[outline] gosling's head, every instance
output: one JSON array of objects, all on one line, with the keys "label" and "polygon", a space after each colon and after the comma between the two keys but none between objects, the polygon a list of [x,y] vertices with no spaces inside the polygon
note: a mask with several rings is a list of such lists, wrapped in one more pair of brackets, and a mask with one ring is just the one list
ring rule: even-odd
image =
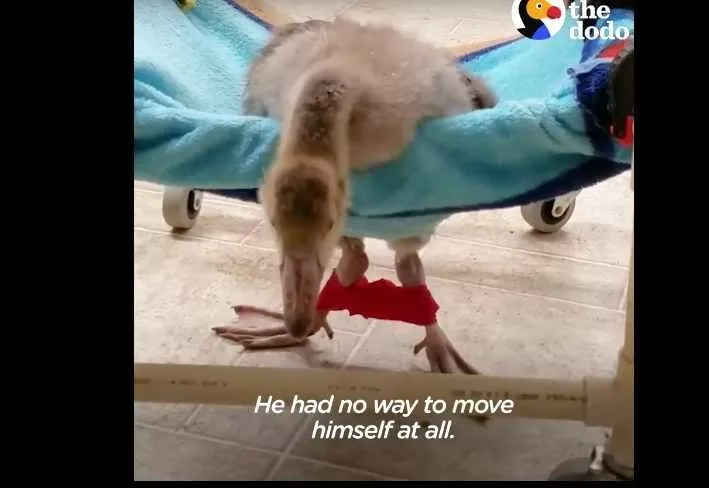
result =
[{"label": "gosling's head", "polygon": [[346,206],[346,182],[338,177],[335,166],[328,161],[310,157],[282,159],[274,164],[266,176],[261,192],[261,200],[279,246],[281,262],[280,268],[285,325],[291,335],[300,338],[307,336],[314,321],[318,294],[325,269],[338,243],[344,225]]}]

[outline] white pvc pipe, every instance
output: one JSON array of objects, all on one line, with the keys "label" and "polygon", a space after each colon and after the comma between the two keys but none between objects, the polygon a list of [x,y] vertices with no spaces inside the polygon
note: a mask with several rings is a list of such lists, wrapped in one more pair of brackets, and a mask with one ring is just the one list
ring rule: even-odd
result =
[{"label": "white pvc pipe", "polygon": [[[619,353],[619,358],[616,376],[614,383],[616,403],[615,408],[615,415],[616,419],[612,426],[612,434],[609,440],[607,453],[612,457],[614,463],[631,472],[634,468],[634,234],[633,237],[629,267],[628,288],[626,302],[626,315],[624,344]],[[634,192],[634,147],[631,162],[631,188]]]},{"label": "white pvc pipe", "polygon": [[606,408],[612,401],[612,380],[604,378],[587,378],[575,380],[521,378],[411,372],[317,369],[301,369],[136,363],[134,369],[135,401],[144,402],[236,405],[255,405],[259,395],[264,401],[270,395],[289,404],[294,395],[301,399],[328,399],[333,394],[336,403],[343,399],[363,399],[371,406],[372,400],[381,399],[423,400],[428,397],[445,400],[451,409],[456,400],[474,399],[488,399],[500,407],[506,398],[514,403],[509,416],[583,421],[591,425],[610,425],[614,422],[613,409]]},{"label": "white pvc pipe", "polygon": [[634,466],[634,277],[634,251],[631,255],[626,313],[625,345],[620,349],[617,371],[614,385],[615,410],[612,434],[608,443],[608,453],[612,455],[615,462],[631,470]]}]

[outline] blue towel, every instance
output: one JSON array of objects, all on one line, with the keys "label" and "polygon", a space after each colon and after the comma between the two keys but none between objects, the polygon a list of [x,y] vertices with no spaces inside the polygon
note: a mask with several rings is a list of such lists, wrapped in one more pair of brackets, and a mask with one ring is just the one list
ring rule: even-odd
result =
[{"label": "blue towel", "polygon": [[[346,235],[391,239],[423,234],[455,212],[523,205],[593,185],[630,168],[630,151],[615,143],[607,134],[598,106],[603,102],[608,65],[594,61],[594,56],[609,43],[570,40],[571,19],[562,30],[550,40],[536,41],[523,39],[460,58],[463,67],[485,78],[501,99],[497,108],[421,123],[416,139],[399,159],[353,178],[352,206],[346,227]],[[185,15],[172,0],[134,1],[135,178],[166,185],[213,190],[239,198],[255,200],[257,188],[275,148],[280,129],[272,119],[241,115],[241,101],[248,64],[268,39],[269,26],[228,0],[199,0],[196,7]],[[614,23],[633,29],[633,14],[614,10]]]}]

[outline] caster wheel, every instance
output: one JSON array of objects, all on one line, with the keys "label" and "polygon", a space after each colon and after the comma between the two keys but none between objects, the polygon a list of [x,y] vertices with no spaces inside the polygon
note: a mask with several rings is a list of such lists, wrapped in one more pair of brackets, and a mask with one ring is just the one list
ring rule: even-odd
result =
[{"label": "caster wheel", "polygon": [[551,233],[558,231],[566,224],[574,212],[575,206],[575,198],[570,201],[564,210],[562,202],[559,202],[555,199],[542,202],[537,202],[522,206],[521,209],[522,216],[529,225],[538,232]]},{"label": "caster wheel", "polygon": [[548,477],[548,481],[626,481],[630,478],[625,478],[620,475],[610,471],[604,461],[607,457],[604,454],[604,450],[603,446],[595,446],[591,453],[590,458],[574,458],[563,462],[556,467]]},{"label": "caster wheel", "polygon": [[602,470],[594,469],[589,466],[589,460],[585,458],[569,459],[563,462],[552,471],[548,478],[549,481],[618,481],[613,475]]},{"label": "caster wheel", "polygon": [[192,228],[198,218],[201,208],[202,192],[196,190],[192,190],[179,188],[166,188],[163,195],[162,209],[164,221],[175,230],[186,230]]}]

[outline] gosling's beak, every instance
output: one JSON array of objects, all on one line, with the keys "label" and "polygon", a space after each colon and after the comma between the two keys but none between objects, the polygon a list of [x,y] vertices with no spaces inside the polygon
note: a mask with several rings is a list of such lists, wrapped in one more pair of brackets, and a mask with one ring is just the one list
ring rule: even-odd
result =
[{"label": "gosling's beak", "polygon": [[283,258],[281,269],[281,277],[283,297],[285,326],[291,335],[297,338],[303,338],[308,335],[314,322],[316,310],[316,303],[324,270],[315,254],[298,256],[287,253]]}]

